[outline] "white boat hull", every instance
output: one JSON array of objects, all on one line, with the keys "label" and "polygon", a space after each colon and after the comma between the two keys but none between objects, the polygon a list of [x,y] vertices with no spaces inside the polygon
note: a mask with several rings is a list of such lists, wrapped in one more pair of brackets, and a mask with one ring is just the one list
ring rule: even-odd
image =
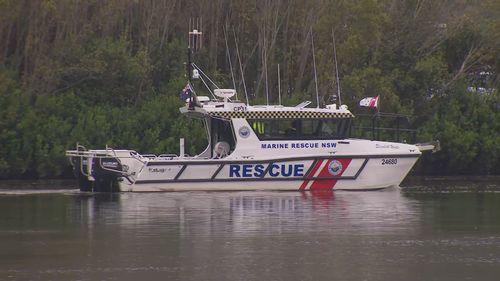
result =
[{"label": "white boat hull", "polygon": [[419,148],[415,145],[355,139],[343,140],[305,141],[276,141],[243,143],[230,155],[223,158],[179,157],[153,157],[143,156],[129,150],[106,150],[70,151],[66,152],[75,168],[75,173],[80,183],[81,191],[109,191],[138,192],[169,191],[213,191],[248,190],[371,190],[397,186],[401,183],[421,155]]},{"label": "white boat hull", "polygon": [[[115,158],[106,157],[104,161],[96,156],[106,154],[102,151],[96,152],[91,156],[80,156],[77,162],[83,163],[79,171],[89,171],[88,175],[95,175],[89,180],[99,182],[100,175],[105,174],[116,179],[117,186],[114,191],[133,192],[178,191],[217,191],[240,190],[366,190],[379,189],[399,185],[409,172],[420,156],[420,152],[401,154],[366,155],[319,157],[301,157],[266,160],[231,161],[218,159],[192,160],[155,160],[140,162],[136,157],[130,157],[131,151],[124,151],[114,152]],[[121,167],[116,170],[108,167]],[[116,161],[115,165],[109,161]],[[92,163],[90,168],[87,163]],[[99,173],[99,169],[105,172]],[[121,171],[127,169],[127,173]]]}]

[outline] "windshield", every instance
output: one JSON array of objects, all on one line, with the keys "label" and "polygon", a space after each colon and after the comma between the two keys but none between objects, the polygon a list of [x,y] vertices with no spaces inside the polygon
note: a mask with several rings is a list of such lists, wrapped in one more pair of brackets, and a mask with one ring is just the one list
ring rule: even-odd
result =
[{"label": "windshield", "polygon": [[347,138],[351,119],[346,118],[344,119],[251,119],[247,120],[254,131],[260,140],[285,140],[289,139],[306,140],[342,139]]}]

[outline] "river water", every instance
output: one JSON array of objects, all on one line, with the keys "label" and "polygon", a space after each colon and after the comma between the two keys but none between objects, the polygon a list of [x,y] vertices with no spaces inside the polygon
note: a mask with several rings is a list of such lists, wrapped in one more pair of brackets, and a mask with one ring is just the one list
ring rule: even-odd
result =
[{"label": "river water", "polygon": [[488,190],[479,192],[421,186],[365,192],[212,192],[103,194],[81,193],[64,184],[56,183],[42,189],[29,187],[21,190],[3,187],[0,191],[0,280],[317,280],[500,280],[500,193]]}]

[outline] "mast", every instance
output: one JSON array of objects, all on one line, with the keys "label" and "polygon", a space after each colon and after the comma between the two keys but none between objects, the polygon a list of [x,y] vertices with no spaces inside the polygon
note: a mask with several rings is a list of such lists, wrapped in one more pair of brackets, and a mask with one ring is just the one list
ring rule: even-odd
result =
[{"label": "mast", "polygon": [[202,33],[200,29],[201,27],[200,20],[198,17],[196,20],[190,18],[189,21],[188,45],[187,56],[188,56],[187,69],[186,67],[187,72],[188,84],[190,88],[189,95],[189,107],[190,109],[194,108],[194,101],[192,85],[192,80],[195,73],[194,73],[192,57],[194,52],[198,51],[202,46]]}]

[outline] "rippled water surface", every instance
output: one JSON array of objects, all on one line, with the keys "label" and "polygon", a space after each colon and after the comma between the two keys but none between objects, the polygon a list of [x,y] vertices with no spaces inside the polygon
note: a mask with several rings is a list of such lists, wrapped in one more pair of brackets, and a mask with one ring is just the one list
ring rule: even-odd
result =
[{"label": "rippled water surface", "polygon": [[0,280],[498,280],[500,273],[500,192],[424,192],[411,189],[392,189],[380,191],[315,193],[307,192],[208,192],[94,194],[65,189],[55,184],[52,189],[0,190]]}]

